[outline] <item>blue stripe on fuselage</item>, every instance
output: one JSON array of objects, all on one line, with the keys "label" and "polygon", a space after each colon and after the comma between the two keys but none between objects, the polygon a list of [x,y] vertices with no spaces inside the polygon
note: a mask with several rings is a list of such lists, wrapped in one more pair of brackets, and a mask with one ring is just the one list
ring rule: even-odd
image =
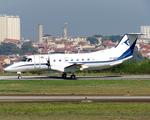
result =
[{"label": "blue stripe on fuselage", "polygon": [[46,65],[46,63],[42,63],[42,64],[37,63],[35,64],[26,64],[13,67],[14,68],[16,68],[25,66],[29,66],[42,65]]}]

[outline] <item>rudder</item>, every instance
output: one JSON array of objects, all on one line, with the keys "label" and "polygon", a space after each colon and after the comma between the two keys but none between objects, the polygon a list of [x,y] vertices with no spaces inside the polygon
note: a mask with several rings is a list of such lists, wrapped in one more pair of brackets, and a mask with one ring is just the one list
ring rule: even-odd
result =
[{"label": "rudder", "polygon": [[119,56],[121,57],[118,57],[118,61],[120,59],[124,60],[122,59],[127,59],[132,57],[136,42],[139,35],[143,35],[140,33],[127,33],[129,34],[125,34],[124,36],[116,47],[116,49],[120,55]]}]

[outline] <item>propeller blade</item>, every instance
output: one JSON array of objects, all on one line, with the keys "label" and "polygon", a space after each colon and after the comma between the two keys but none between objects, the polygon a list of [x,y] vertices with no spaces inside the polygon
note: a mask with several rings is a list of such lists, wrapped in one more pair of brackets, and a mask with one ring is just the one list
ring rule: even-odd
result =
[{"label": "propeller blade", "polygon": [[51,70],[50,65],[50,59],[48,55],[48,59],[46,65],[48,66],[48,70],[50,68]]}]

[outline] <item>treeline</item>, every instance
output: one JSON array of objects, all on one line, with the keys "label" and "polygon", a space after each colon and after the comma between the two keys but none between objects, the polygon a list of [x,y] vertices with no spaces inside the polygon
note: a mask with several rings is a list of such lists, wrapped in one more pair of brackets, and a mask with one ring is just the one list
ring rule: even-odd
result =
[{"label": "treeline", "polygon": [[12,43],[1,43],[0,48],[0,55],[5,55],[20,54],[30,53],[33,54],[38,52],[34,49],[33,48],[32,42],[24,42],[21,46],[21,48],[17,47],[17,45]]}]

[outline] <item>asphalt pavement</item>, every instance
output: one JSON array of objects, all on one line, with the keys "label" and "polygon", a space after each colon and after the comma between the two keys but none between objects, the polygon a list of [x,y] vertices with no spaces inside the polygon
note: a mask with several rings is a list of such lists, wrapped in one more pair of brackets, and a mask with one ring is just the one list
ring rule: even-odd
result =
[{"label": "asphalt pavement", "polygon": [[[76,76],[76,80],[119,80],[132,79],[130,80],[135,79],[145,79],[150,80],[150,75],[138,75],[122,76],[117,75],[115,76]],[[22,78],[20,79],[18,79],[18,76],[0,76],[0,80],[72,80],[69,76],[65,79],[60,76],[22,76]]]},{"label": "asphalt pavement", "polygon": [[128,95],[122,96],[94,96],[90,95],[89,97],[89,95],[85,96],[87,95],[70,95],[64,96],[66,95],[56,96],[43,96],[27,95],[29,96],[25,95],[3,95],[5,96],[0,96],[0,102],[150,102],[150,96],[132,96]]}]

